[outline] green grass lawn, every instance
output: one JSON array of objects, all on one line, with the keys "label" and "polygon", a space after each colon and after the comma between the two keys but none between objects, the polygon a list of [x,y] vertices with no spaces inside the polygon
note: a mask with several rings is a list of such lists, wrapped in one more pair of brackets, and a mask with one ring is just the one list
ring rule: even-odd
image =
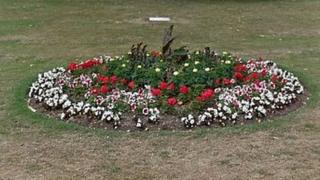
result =
[{"label": "green grass lawn", "polygon": [[[117,0],[95,1],[73,0],[54,0],[50,1],[40,0],[0,0],[0,165],[0,179],[77,179],[81,178],[104,179],[220,179],[312,179],[320,176],[320,111],[319,107],[320,93],[320,1],[316,0],[271,0],[195,1],[187,0],[175,1],[139,0],[135,1]],[[173,46],[185,45],[194,50],[209,46],[219,51],[229,51],[236,55],[257,57],[261,56],[274,61],[298,75],[310,94],[310,99],[305,106],[288,115],[270,119],[270,122],[245,126],[216,129],[198,129],[191,132],[187,131],[136,132],[130,133],[91,129],[50,119],[44,115],[32,113],[27,107],[25,97],[28,87],[36,77],[38,73],[60,65],[66,65],[69,61],[103,54],[118,55],[127,52],[132,44],[142,41],[146,43],[150,49],[160,49],[163,30],[169,23],[150,23],[146,21],[147,16],[171,16],[175,29],[175,33],[179,35]]]}]

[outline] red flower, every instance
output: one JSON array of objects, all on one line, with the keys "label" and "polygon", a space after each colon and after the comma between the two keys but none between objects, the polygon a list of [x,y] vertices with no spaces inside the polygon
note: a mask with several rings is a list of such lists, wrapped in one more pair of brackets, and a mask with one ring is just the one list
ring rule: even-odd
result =
[{"label": "red flower", "polygon": [[95,87],[94,87],[92,88],[91,88],[90,92],[92,92],[90,93],[95,95],[99,94],[100,89],[99,89]]},{"label": "red flower", "polygon": [[167,90],[174,91],[175,90],[175,86],[174,83],[170,83],[167,88],[169,89]]},{"label": "red flower", "polygon": [[114,75],[110,77],[110,80],[112,84],[115,84],[117,80],[117,77]]},{"label": "red flower", "polygon": [[263,77],[265,77],[267,75],[267,71],[268,70],[264,69],[260,72],[260,76]]},{"label": "red flower", "polygon": [[180,85],[179,92],[183,94],[187,94],[189,92],[189,88],[185,85],[181,86]]},{"label": "red flower", "polygon": [[79,66],[75,63],[72,62],[68,64],[67,69],[73,71],[77,69],[78,67]]},{"label": "red flower", "polygon": [[88,59],[90,60],[87,60],[79,65],[81,68],[86,69],[90,68],[95,65],[100,64],[99,61],[92,59]]},{"label": "red flower", "polygon": [[152,88],[151,91],[152,95],[155,96],[160,96],[161,94],[161,90],[157,88]]},{"label": "red flower", "polygon": [[239,72],[235,72],[234,74],[234,78],[241,81],[242,80],[244,76]]},{"label": "red flower", "polygon": [[231,80],[227,78],[224,78],[223,81],[224,85],[226,85],[226,86],[231,84]]},{"label": "red flower", "polygon": [[208,98],[209,100],[212,96],[213,98],[214,92],[212,89],[208,88],[208,89],[203,90],[199,96],[198,95],[197,100],[202,101],[208,100]]},{"label": "red flower", "polygon": [[251,78],[253,79],[257,79],[259,76],[260,75],[256,72],[252,72],[254,73],[251,73]]},{"label": "red flower", "polygon": [[129,89],[134,89],[135,85],[134,81],[130,81],[128,84]]},{"label": "red flower", "polygon": [[102,85],[104,86],[101,86],[100,91],[102,94],[106,94],[108,91],[108,87],[106,85]]},{"label": "red flower", "polygon": [[176,98],[172,97],[171,97],[167,99],[167,104],[171,106],[172,106],[176,105],[177,101]]},{"label": "red flower", "polygon": [[162,91],[163,90],[167,89],[168,85],[165,81],[161,81],[163,82],[160,82],[159,87]]},{"label": "red flower", "polygon": [[235,72],[242,72],[246,71],[246,65],[244,64],[239,64],[235,66],[234,69]]},{"label": "red flower", "polygon": [[251,77],[250,76],[246,76],[243,81],[247,83],[251,81]]},{"label": "red flower", "polygon": [[109,79],[108,77],[103,75],[99,75],[98,77],[98,81],[102,83],[103,84],[104,84],[108,83]]}]

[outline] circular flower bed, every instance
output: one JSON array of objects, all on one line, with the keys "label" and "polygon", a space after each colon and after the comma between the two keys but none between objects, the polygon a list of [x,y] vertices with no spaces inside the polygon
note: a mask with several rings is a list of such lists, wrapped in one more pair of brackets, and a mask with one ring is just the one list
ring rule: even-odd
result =
[{"label": "circular flower bed", "polygon": [[225,52],[220,55],[212,51],[208,47],[201,51],[190,52],[185,46],[172,50],[171,45],[175,37],[172,37],[173,24],[165,33],[161,52],[157,51],[148,52],[142,42],[132,46],[129,53],[120,57],[102,56],[77,63],[73,62],[66,67],[59,67],[38,75],[38,79],[32,85],[29,92],[29,106],[32,110],[37,111],[32,107],[58,117],[63,120],[70,121],[94,127],[121,129],[142,129],[146,130],[150,128],[175,129],[180,127],[191,128],[198,126],[206,126],[213,127],[240,124],[265,117],[290,107],[301,99],[299,95],[303,93],[304,89],[298,79],[291,73],[280,68],[273,61],[258,59],[242,59]]},{"label": "circular flower bed", "polygon": [[173,129],[181,127],[190,128],[202,126],[209,126],[213,127],[244,123],[271,115],[285,108],[298,101],[298,96],[304,92],[304,88],[296,77],[291,73],[278,67],[276,63],[269,60],[255,59],[242,59],[225,52],[220,55],[207,48],[202,51],[197,51],[190,53],[184,48],[176,50],[168,56],[158,51],[147,52],[134,47],[128,54],[120,57],[102,56],[77,63],[73,62],[66,67],[59,67],[38,75],[38,79],[32,84],[28,95],[30,104],[38,109],[59,117],[63,120],[85,124],[91,127],[96,127],[120,129],[145,129],[152,128]]}]

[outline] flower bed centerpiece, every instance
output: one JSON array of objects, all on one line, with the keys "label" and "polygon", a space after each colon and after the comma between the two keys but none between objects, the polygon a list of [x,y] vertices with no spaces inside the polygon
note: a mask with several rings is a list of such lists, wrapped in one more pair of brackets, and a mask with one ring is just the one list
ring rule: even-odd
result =
[{"label": "flower bed centerpiece", "polygon": [[32,83],[28,96],[30,106],[36,109],[60,118],[60,119],[95,127],[121,129],[174,129],[182,127],[189,128],[204,126],[214,127],[239,124],[262,119],[285,109],[298,102],[301,95],[305,90],[295,75],[278,67],[274,61],[250,58],[244,59],[234,56],[226,52],[219,54],[206,47],[203,51],[190,52],[186,47],[171,50],[171,45],[174,39],[172,35],[172,27],[170,27],[165,35],[161,51],[147,51],[146,46],[141,43],[132,46],[131,50],[126,55],[113,57],[107,56],[101,56],[79,62],[71,62],[65,67],[58,67],[38,75],[38,79]]}]

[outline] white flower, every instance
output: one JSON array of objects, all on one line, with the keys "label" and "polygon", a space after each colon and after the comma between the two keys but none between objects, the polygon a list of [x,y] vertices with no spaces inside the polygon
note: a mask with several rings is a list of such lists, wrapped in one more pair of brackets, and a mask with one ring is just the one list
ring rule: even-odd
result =
[{"label": "white flower", "polygon": [[198,51],[196,51],[195,54],[197,55],[201,52]]},{"label": "white flower", "polygon": [[125,67],[126,67],[126,64],[123,64],[120,66]]},{"label": "white flower", "polygon": [[194,68],[193,71],[194,72],[198,72],[198,69]]},{"label": "white flower", "polygon": [[232,61],[229,60],[225,61],[225,64],[231,64],[231,62]]},{"label": "white flower", "polygon": [[208,71],[206,72],[210,71],[210,69],[208,66],[206,69],[205,67],[205,71]]},{"label": "white flower", "polygon": [[155,70],[156,72],[160,72],[160,68],[156,68]]},{"label": "white flower", "polygon": [[143,67],[140,65],[138,65],[137,68],[139,68],[139,69]]},{"label": "white flower", "polygon": [[224,55],[228,54],[228,53],[224,51],[223,54]]},{"label": "white flower", "polygon": [[176,71],[172,74],[175,76],[176,76],[180,73],[177,71]]},{"label": "white flower", "polygon": [[196,65],[200,63],[199,61],[195,61],[194,65],[195,64]]},{"label": "white flower", "polygon": [[149,113],[149,109],[147,108],[143,108],[142,112],[144,115],[148,115]]},{"label": "white flower", "polygon": [[185,63],[184,66],[187,67],[189,66],[189,63]]}]

